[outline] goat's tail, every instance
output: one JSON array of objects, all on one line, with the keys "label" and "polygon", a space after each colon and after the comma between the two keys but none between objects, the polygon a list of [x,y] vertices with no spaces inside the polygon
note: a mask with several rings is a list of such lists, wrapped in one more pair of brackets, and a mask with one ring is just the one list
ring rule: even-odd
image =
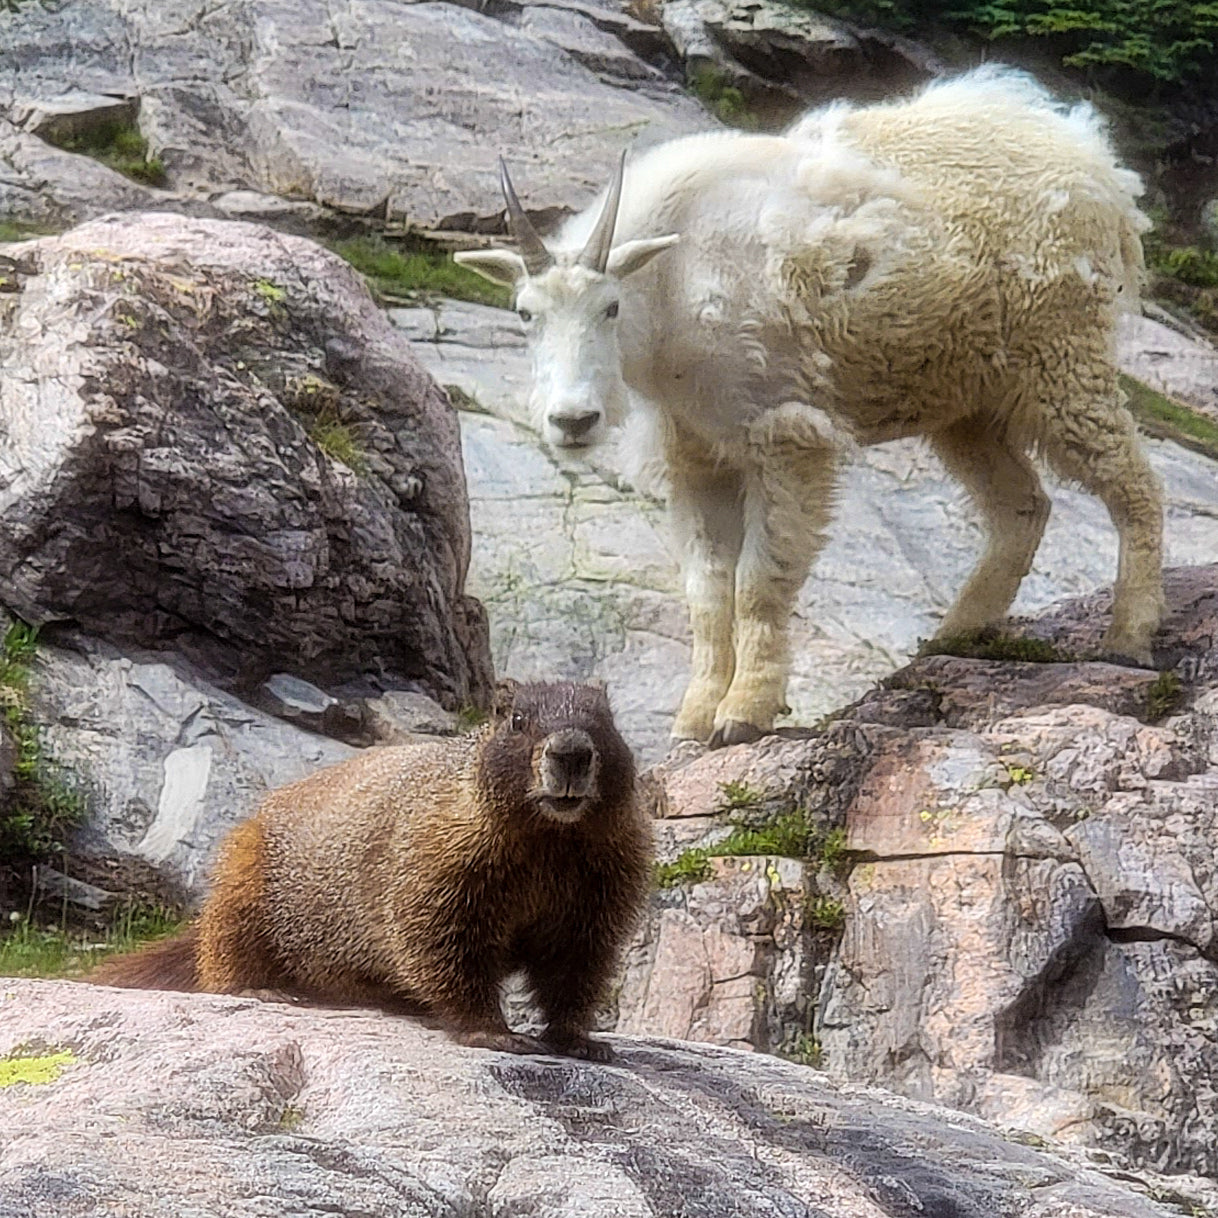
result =
[{"label": "goat's tail", "polygon": [[195,921],[176,935],[103,962],[83,978],[90,983],[127,988],[198,992],[199,986],[197,962],[199,941],[199,925]]}]

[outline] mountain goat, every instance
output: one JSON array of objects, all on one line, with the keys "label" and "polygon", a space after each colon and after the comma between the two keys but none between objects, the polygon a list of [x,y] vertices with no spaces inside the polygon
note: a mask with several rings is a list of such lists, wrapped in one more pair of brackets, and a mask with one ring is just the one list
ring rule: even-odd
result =
[{"label": "mountain goat", "polygon": [[503,170],[503,185],[519,249],[458,254],[464,265],[513,288],[534,358],[533,408],[547,443],[572,449],[594,444],[631,409],[646,414],[665,475],[693,631],[692,675],[672,734],[722,744],[755,738],[782,712],[789,665],[789,615],[829,524],[840,457],[848,446],[923,435],[976,502],[989,532],[985,552],[938,632],[942,637],[1000,622],[1031,565],[1050,509],[1029,452],[1105,502],[1121,545],[1107,651],[1146,665],[1161,613],[1161,496],[1118,385],[1114,354],[1115,313],[1135,304],[1142,268],[1138,177],[1118,166],[1099,119],[1086,104],[1065,111],[1023,74],[989,68],[933,84],[912,98],[861,108],[838,104],[811,112],[780,137],[720,132],[678,139],[620,166],[602,202],[567,221],[550,251],[532,228]]}]

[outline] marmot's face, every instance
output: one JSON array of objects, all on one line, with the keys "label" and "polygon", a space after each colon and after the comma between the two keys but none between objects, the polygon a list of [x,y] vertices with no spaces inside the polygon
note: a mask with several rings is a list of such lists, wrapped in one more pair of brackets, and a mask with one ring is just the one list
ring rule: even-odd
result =
[{"label": "marmot's face", "polygon": [[600,801],[606,778],[614,789],[634,779],[629,752],[616,730],[604,691],[596,687],[567,684],[520,685],[504,683],[495,708],[496,729],[485,749],[483,768],[499,795],[514,805],[522,802],[550,821],[566,824],[578,823]]}]

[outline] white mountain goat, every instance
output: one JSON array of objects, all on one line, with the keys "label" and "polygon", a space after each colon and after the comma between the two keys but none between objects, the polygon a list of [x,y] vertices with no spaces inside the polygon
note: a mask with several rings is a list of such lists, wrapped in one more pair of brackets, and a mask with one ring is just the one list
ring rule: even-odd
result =
[{"label": "white mountain goat", "polygon": [[789,665],[788,616],[826,533],[843,448],[923,435],[976,502],[988,528],[987,548],[939,632],[947,636],[1001,622],[1032,562],[1050,510],[1029,451],[1103,500],[1120,535],[1120,557],[1107,651],[1146,665],[1161,612],[1161,496],[1118,385],[1114,354],[1114,315],[1135,302],[1142,269],[1138,177],[1118,166],[1099,119],[1087,105],[1062,110],[1033,80],[1011,71],[981,69],[895,102],[861,108],[838,104],[809,113],[781,137],[722,132],[683,138],[653,149],[617,173],[603,201],[567,222],[549,251],[523,212],[504,170],[503,185],[519,249],[458,254],[461,263],[514,289],[535,359],[533,406],[546,441],[569,449],[594,444],[632,408],[651,416],[656,453],[663,463],[693,629],[692,677],[672,734],[722,744],[754,738],[782,712]]}]

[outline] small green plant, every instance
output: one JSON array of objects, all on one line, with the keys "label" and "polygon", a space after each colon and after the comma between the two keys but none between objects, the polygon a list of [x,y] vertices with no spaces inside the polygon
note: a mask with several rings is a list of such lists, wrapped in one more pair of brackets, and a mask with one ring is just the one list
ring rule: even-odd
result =
[{"label": "small green plant", "polygon": [[368,235],[332,242],[331,249],[366,277],[380,295],[389,299],[400,298],[411,300],[421,296],[443,296],[506,308],[511,305],[510,289],[492,283],[455,263],[449,255],[433,248],[410,248],[408,244],[395,244],[378,235]]},{"label": "small green plant", "polygon": [[850,856],[847,846],[847,834],[845,829],[839,827],[811,835],[809,842],[808,857],[840,876],[846,873],[850,866]]},{"label": "small green plant", "polygon": [[764,802],[764,793],[750,787],[745,783],[737,781],[727,781],[720,784],[720,790],[723,800],[717,810],[721,812],[731,812],[744,810],[757,807]]},{"label": "small green plant", "polygon": [[331,458],[344,464],[356,475],[364,475],[367,471],[367,460],[362,448],[352,428],[340,418],[335,410],[326,407],[308,424],[307,433],[314,444]]},{"label": "small green plant", "polygon": [[1007,772],[1008,786],[1022,786],[1031,783],[1035,777],[1032,770],[1023,766],[1003,762]]},{"label": "small green plant", "polygon": [[665,889],[675,887],[679,885],[700,883],[710,878],[713,872],[709,850],[705,848],[693,848],[683,852],[677,859],[668,863],[656,863],[654,873],[654,880],[656,888]]},{"label": "small green plant", "polygon": [[475,706],[467,704],[460,707],[456,714],[457,728],[460,733],[473,732],[488,722],[489,716],[487,712]]},{"label": "small green plant", "polygon": [[691,91],[711,113],[726,125],[744,129],[755,129],[757,125],[756,117],[750,110],[740,89],[730,84],[729,79],[723,71],[711,65],[702,65],[694,69],[688,80],[688,85]]},{"label": "small green plant", "polygon": [[84,806],[80,794],[68,785],[62,772],[43,757],[39,730],[30,717],[28,706],[29,668],[36,653],[38,630],[16,619],[7,629],[0,643],[0,713],[17,752],[13,767],[14,788],[6,811],[0,812],[0,858],[9,864],[24,865],[51,858],[62,852],[67,835],[83,820]]},{"label": "small green plant", "polygon": [[162,186],[167,181],[164,166],[160,158],[149,158],[147,142],[133,122],[117,120],[98,124],[80,132],[59,136],[50,136],[49,141],[64,150],[90,156],[127,177],[150,186]]},{"label": "small green plant", "polygon": [[807,912],[809,924],[816,929],[830,931],[840,930],[845,922],[845,907],[842,901],[832,897],[822,895],[817,897],[809,904]]},{"label": "small green plant", "polygon": [[0,219],[0,244],[24,241],[36,237],[50,234],[57,231],[50,227],[20,220],[6,219]]},{"label": "small green plant", "polygon": [[1183,697],[1183,688],[1179,676],[1170,669],[1161,672],[1148,689],[1145,717],[1148,722],[1156,722],[1166,717],[1178,709]]},{"label": "small green plant", "polygon": [[302,1108],[293,1104],[286,1104],[277,1123],[280,1130],[284,1132],[293,1132],[299,1129],[304,1122],[305,1114]]},{"label": "small green plant", "polygon": [[1168,439],[1218,460],[1218,423],[1201,413],[1171,399],[1132,377],[1122,374],[1120,378],[1121,386],[1126,394],[1129,408],[1145,431],[1158,437]]},{"label": "small green plant", "polygon": [[919,656],[948,655],[960,657],[997,661],[1014,661],[1038,663],[1066,662],[1070,657],[1066,653],[1045,640],[1004,635],[992,626],[983,629],[923,642],[918,651]]},{"label": "small green plant", "polygon": [[256,294],[270,304],[280,304],[286,300],[287,291],[267,279],[257,279],[253,285],[253,289]]},{"label": "small green plant", "polygon": [[777,1055],[790,1061],[817,1069],[824,1068],[824,1052],[820,1042],[814,1035],[808,1032],[801,1032],[777,1050]]}]

